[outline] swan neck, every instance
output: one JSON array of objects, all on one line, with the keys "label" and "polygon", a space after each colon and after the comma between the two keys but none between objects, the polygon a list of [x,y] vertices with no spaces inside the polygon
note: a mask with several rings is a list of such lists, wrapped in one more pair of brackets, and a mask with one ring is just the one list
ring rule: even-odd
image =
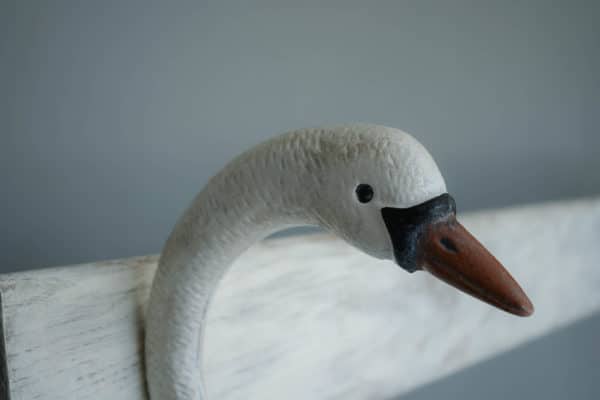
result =
[{"label": "swan neck", "polygon": [[155,277],[147,310],[146,335],[146,366],[149,392],[151,400],[205,400],[206,396],[202,373],[202,344],[208,308],[219,282],[233,261],[251,245],[272,233],[287,227],[314,223],[301,207],[302,193],[282,192],[278,186],[284,181],[285,176],[269,174],[269,168],[252,169],[247,167],[248,161],[238,160],[212,179],[198,195],[177,223],[163,249]]}]

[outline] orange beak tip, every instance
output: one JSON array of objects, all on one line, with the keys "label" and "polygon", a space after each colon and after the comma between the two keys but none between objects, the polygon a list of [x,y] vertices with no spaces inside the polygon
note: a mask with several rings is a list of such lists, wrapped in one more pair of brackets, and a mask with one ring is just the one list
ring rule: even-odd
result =
[{"label": "orange beak tip", "polygon": [[533,305],[529,299],[527,297],[527,301],[520,305],[520,306],[517,311],[516,315],[523,317],[528,317],[532,315],[535,311],[535,309]]},{"label": "orange beak tip", "polygon": [[535,308],[525,293],[514,279],[495,257],[460,224],[453,219],[447,222],[443,222],[430,226],[424,237],[421,258],[423,268],[440,279],[464,292],[514,315],[525,317],[532,315]]}]

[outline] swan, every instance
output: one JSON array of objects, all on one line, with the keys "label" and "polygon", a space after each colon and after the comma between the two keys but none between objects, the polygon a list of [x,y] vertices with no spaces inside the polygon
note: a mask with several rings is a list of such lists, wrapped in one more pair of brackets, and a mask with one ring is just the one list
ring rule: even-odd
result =
[{"label": "swan", "polygon": [[206,400],[201,368],[204,322],[213,293],[231,263],[255,242],[283,228],[301,225],[318,225],[338,235],[351,245],[376,258],[393,260],[402,268],[410,272],[425,270],[462,291],[515,315],[526,316],[533,312],[533,305],[521,288],[503,267],[455,218],[455,202],[447,192],[444,180],[433,158],[417,140],[400,130],[377,125],[358,124],[297,130],[271,139],[238,156],[207,183],[177,222],[163,248],[152,286],[146,314],[145,359],[150,400]]}]

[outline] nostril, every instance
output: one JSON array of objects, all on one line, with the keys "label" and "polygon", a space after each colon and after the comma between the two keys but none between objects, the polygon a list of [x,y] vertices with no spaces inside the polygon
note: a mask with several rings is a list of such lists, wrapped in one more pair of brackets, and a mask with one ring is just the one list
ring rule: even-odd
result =
[{"label": "nostril", "polygon": [[452,240],[450,238],[446,237],[442,237],[440,240],[440,242],[445,249],[451,252],[458,253],[458,250],[456,246]]}]

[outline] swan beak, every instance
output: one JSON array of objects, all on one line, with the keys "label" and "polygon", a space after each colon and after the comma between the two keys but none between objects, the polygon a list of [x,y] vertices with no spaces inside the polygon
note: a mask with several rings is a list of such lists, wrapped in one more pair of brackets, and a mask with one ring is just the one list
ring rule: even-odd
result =
[{"label": "swan beak", "polygon": [[397,264],[410,272],[425,270],[447,283],[481,300],[508,312],[520,316],[530,316],[534,310],[532,303],[516,281],[492,254],[456,220],[456,208],[454,199],[446,193],[428,201],[409,208],[396,208],[386,207],[381,210],[384,221],[390,235]]},{"label": "swan beak", "polygon": [[519,285],[495,257],[452,216],[445,220],[431,224],[424,228],[423,236],[419,242],[420,248],[417,255],[417,262],[422,268],[438,278],[462,291],[503,310],[519,316],[530,316],[534,310],[532,303]]}]

